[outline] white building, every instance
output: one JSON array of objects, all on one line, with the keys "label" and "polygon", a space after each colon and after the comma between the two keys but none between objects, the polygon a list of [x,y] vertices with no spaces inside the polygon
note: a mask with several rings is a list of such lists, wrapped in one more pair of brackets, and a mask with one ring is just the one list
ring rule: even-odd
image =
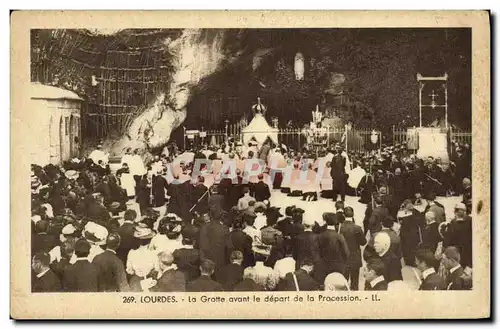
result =
[{"label": "white building", "polygon": [[57,164],[74,157],[79,156],[81,141],[81,124],[80,113],[81,105],[83,100],[76,93],[66,90],[51,86],[44,85],[39,83],[31,83],[30,108],[28,110],[35,118],[30,121],[30,125],[26,130],[30,137],[31,142],[29,146],[31,163],[37,164],[43,166],[50,163]]}]

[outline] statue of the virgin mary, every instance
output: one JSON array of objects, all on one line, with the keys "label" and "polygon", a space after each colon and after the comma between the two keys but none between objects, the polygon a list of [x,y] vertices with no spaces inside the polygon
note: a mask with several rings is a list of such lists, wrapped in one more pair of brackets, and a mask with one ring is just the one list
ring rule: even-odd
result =
[{"label": "statue of the virgin mary", "polygon": [[265,114],[267,110],[266,106],[261,103],[260,97],[257,98],[257,103],[252,106],[252,110],[254,114],[253,118],[249,125],[242,130],[243,136],[243,141],[246,145],[250,140],[255,139],[260,146],[269,138],[276,144],[278,144],[278,129],[270,126],[265,118]]}]

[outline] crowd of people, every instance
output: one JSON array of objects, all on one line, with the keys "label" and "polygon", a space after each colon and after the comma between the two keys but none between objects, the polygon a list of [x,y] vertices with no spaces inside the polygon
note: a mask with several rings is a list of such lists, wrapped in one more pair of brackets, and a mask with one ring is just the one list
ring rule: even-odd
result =
[{"label": "crowd of people", "polygon": [[[234,143],[211,148],[207,146],[182,152],[174,144],[157,155],[145,157],[139,150],[125,150],[118,168],[113,170],[106,153],[99,147],[86,158],[69,160],[62,165],[32,165],[31,185],[32,235],[32,288],[33,292],[190,291],[300,291],[323,290],[386,290],[408,288],[403,281],[402,266],[413,268],[421,290],[457,290],[472,289],[472,196],[470,146],[458,144],[453,153],[451,166],[438,159],[418,159],[404,145],[384,146],[382,150],[366,152],[346,152],[339,143],[330,148],[296,151],[267,142],[261,146]],[[293,204],[293,197],[312,202],[321,198],[332,199],[331,208],[322,213],[308,213]],[[436,196],[463,195],[463,201],[455,205],[453,218],[446,218],[446,212]],[[281,209],[272,204],[272,193],[286,193],[292,203]],[[357,196],[354,202],[366,204],[366,213],[356,213],[346,200],[345,195]],[[260,172],[244,164],[250,159],[259,159],[264,165]],[[357,225],[355,218],[363,217],[362,225]],[[197,169],[195,160],[204,160]],[[360,287],[360,272],[365,279]]]}]

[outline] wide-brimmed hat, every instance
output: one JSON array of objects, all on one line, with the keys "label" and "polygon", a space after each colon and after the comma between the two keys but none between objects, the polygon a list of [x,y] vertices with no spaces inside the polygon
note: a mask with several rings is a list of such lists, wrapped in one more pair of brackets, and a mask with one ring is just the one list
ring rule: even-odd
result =
[{"label": "wide-brimmed hat", "polygon": [[145,225],[141,225],[141,223],[139,223],[135,228],[133,236],[138,239],[150,239],[154,236],[154,232],[150,228]]},{"label": "wide-brimmed hat", "polygon": [[108,230],[103,226],[95,223],[91,221],[89,221],[85,226],[83,230],[82,234],[88,241],[98,245],[102,245],[106,244],[106,240],[108,235]]},{"label": "wide-brimmed hat", "polygon": [[65,176],[67,179],[74,180],[78,178],[79,177],[79,173],[75,170],[69,170],[65,172]]},{"label": "wide-brimmed hat", "polygon": [[62,242],[66,241],[68,236],[72,236],[75,234],[76,230],[76,228],[71,224],[66,224],[68,225],[64,226],[61,232],[60,237],[60,241]]}]

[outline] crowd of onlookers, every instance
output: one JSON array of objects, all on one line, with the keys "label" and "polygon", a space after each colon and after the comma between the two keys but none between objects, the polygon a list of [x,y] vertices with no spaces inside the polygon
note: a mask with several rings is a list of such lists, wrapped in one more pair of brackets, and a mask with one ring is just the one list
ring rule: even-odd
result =
[{"label": "crowd of onlookers", "polygon": [[[345,152],[339,144],[330,149],[295,151],[267,143],[260,147],[236,144],[181,152],[174,145],[159,155],[147,157],[129,149],[125,151],[116,170],[105,152],[99,147],[86,158],[70,160],[62,165],[32,166],[32,287],[34,292],[49,291],[97,292],[101,291],[267,291],[334,290],[385,290],[409,288],[403,280],[402,265],[412,267],[422,290],[472,289],[471,148],[465,145],[454,148],[451,165],[438,159],[418,159],[403,145],[388,146],[379,151],[359,153]],[[282,210],[271,203],[271,191],[313,202],[319,198],[332,198],[332,206],[319,215],[308,213],[292,204]],[[268,166],[260,173],[250,177],[244,166],[236,165],[236,171],[221,171],[225,162],[253,159],[262,159]],[[446,218],[446,212],[436,196],[463,195],[463,200],[454,207],[454,218]],[[366,204],[366,213],[357,213],[345,201],[345,194],[359,196],[355,201]],[[195,159],[210,159],[213,164],[200,168],[201,175],[193,176]],[[309,179],[319,172],[322,179]],[[359,288],[360,272],[365,279]],[[363,218],[362,225],[357,225],[355,219]],[[299,176],[306,179],[297,184]]]}]

